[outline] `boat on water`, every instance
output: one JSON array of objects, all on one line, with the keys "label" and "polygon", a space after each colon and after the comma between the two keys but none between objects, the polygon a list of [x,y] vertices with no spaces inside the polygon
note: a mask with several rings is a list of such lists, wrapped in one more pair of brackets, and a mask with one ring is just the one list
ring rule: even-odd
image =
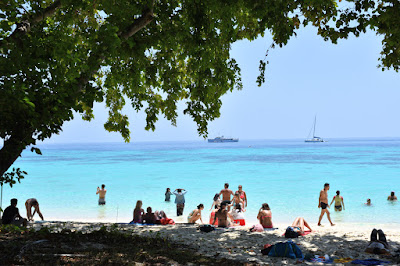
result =
[{"label": "boat on water", "polygon": [[218,143],[233,142],[237,142],[240,140],[237,138],[226,138],[223,136],[219,137],[217,137],[213,139],[208,139],[208,142],[211,143]]},{"label": "boat on water", "polygon": [[[315,143],[320,142],[326,142],[323,138],[316,136],[315,137],[316,121],[316,115],[315,117],[313,127],[311,129],[307,139],[304,141],[307,142]],[[311,133],[312,132],[313,132],[312,136],[313,136],[312,138],[310,137]]]}]

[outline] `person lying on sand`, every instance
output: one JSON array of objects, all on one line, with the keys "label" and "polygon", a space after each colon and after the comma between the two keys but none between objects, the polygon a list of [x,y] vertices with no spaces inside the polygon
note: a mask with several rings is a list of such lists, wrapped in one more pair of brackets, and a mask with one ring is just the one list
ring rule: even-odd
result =
[{"label": "person lying on sand", "polygon": [[377,254],[390,254],[389,250],[389,246],[386,239],[385,235],[382,230],[378,229],[380,230],[373,229],[371,233],[370,240],[370,242],[367,247],[365,251],[368,253]]},{"label": "person lying on sand", "polygon": [[305,227],[307,227],[311,232],[312,230],[308,223],[301,217],[297,217],[292,224],[294,231],[301,235],[303,235],[305,231],[304,228]]},{"label": "person lying on sand", "polygon": [[204,224],[202,220],[201,212],[204,208],[204,206],[203,204],[199,204],[196,209],[191,212],[190,213],[187,218],[188,219],[188,223],[196,223],[196,221],[200,219],[201,223]]},{"label": "person lying on sand", "polygon": [[230,224],[228,220],[228,216],[232,221],[233,219],[226,208],[227,204],[223,202],[222,202],[219,209],[215,214],[214,219],[212,224],[214,224],[217,218],[218,218],[218,227],[220,227],[225,228],[230,226]]},{"label": "person lying on sand", "polygon": [[267,203],[263,203],[261,208],[257,216],[257,219],[259,219],[260,223],[263,227],[264,228],[273,228],[272,219],[272,214],[269,206]]}]

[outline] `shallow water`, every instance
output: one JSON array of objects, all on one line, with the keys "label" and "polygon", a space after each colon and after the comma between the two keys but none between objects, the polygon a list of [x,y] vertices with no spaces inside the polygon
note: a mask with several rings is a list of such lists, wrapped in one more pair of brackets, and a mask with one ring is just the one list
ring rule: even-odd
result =
[{"label": "shallow water", "polygon": [[[317,208],[319,193],[325,182],[330,183],[329,202],[335,194],[336,190],[340,190],[344,199],[346,210],[341,212],[332,211],[333,221],[337,223],[357,222],[398,223],[400,218],[399,204],[385,200],[391,191],[399,191],[398,177],[400,168],[400,140],[351,140],[332,140],[326,143],[305,143],[301,140],[281,141],[242,141],[235,143],[177,142],[81,144],[49,145],[41,145],[43,155],[39,156],[26,151],[15,165],[30,173],[25,180],[10,189],[8,185],[3,188],[3,209],[12,197],[18,198],[21,214],[25,215],[24,202],[27,198],[34,197],[38,199],[43,214],[46,220],[70,220],[93,221],[128,222],[132,219],[132,212],[137,199],[141,199],[146,207],[151,206],[155,209],[162,209],[175,220],[184,221],[189,212],[202,202],[207,208],[203,211],[204,221],[208,220],[209,210],[214,194],[219,192],[225,182],[229,183],[232,190],[236,191],[239,184],[243,185],[243,190],[247,193],[249,205],[245,215],[248,222],[255,222],[258,210],[263,202],[267,202],[271,206],[274,222],[292,222],[296,216],[302,216],[311,223],[316,223],[320,212]],[[164,202],[164,194],[166,187],[187,189],[184,217],[175,218],[174,195],[171,202]],[[97,206],[96,187],[106,183],[107,195],[107,206]],[[371,198],[373,206],[363,205],[367,198]]]}]

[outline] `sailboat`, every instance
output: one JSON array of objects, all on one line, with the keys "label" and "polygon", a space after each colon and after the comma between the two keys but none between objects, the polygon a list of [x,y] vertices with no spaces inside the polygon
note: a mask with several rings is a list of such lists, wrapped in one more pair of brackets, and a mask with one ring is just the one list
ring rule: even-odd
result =
[{"label": "sailboat", "polygon": [[[316,121],[316,117],[315,115],[314,123],[312,129],[310,131],[310,135],[309,133],[308,139],[305,140],[305,142],[327,142],[320,137],[316,136],[315,135]],[[314,137],[310,138],[311,131],[313,131],[313,135],[312,136]]]}]

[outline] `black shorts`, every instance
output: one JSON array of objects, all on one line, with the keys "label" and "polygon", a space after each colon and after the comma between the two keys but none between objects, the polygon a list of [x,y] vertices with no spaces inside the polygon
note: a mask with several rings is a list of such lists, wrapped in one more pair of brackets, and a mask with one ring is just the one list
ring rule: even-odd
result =
[{"label": "black shorts", "polygon": [[329,204],[327,204],[323,202],[321,202],[320,205],[322,209],[326,209],[328,205]]},{"label": "black shorts", "polygon": [[225,200],[220,203],[222,204],[226,204],[227,205],[231,204],[231,201],[227,200]]}]

